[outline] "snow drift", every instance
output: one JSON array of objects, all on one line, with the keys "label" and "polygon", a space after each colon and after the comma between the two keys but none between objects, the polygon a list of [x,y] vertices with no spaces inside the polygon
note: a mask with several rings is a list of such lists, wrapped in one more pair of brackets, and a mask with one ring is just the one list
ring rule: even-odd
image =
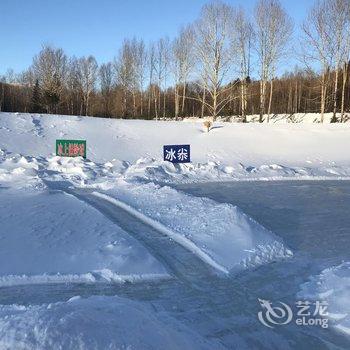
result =
[{"label": "snow drift", "polygon": [[350,262],[345,262],[340,265],[328,268],[322,271],[320,275],[310,277],[310,281],[301,285],[301,290],[298,295],[298,297],[306,299],[325,301],[328,303],[328,318],[331,322],[331,324],[335,329],[344,333],[350,336]]},{"label": "snow drift", "polygon": [[67,301],[49,304],[26,306],[18,305],[0,306],[0,349],[20,349],[35,350],[58,349],[150,349],[154,350],[173,349],[222,349],[218,342],[207,340],[169,316],[161,312],[157,312],[151,305],[118,297],[100,297],[94,296],[86,299],[74,297]]},{"label": "snow drift", "polygon": [[143,278],[163,278],[167,276],[166,270],[144,247],[120,228],[109,221],[96,210],[72,197],[61,193],[51,193],[43,190],[29,191],[0,188],[0,216],[1,220],[0,235],[0,286],[40,283],[64,283],[69,282],[82,283],[138,281]]}]

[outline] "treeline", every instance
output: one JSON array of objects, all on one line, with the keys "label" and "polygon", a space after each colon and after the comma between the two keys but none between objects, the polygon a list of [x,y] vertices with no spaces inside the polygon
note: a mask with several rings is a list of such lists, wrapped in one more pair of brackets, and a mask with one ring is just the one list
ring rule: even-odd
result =
[{"label": "treeline", "polygon": [[236,8],[221,2],[209,3],[203,7],[199,18],[193,23],[181,29],[176,39],[161,38],[156,42],[146,45],[142,39],[125,39],[114,61],[98,65],[93,56],[79,58],[67,56],[62,49],[46,45],[33,59],[32,65],[24,72],[16,75],[11,69],[0,80],[0,107],[2,111],[86,115],[105,117],[142,118],[154,119],[165,118],[178,118],[190,116],[239,116],[244,123],[248,114],[260,114],[260,122],[272,114],[320,112],[322,122],[324,113],[333,112],[333,122],[346,120],[345,112],[350,110],[350,4],[349,0],[321,0],[314,5],[302,26],[302,37],[296,39],[301,44],[298,56],[306,65],[276,78],[277,68],[286,60],[296,56],[295,47],[291,50],[293,34],[293,21],[278,0],[258,0],[252,16],[248,16],[242,8]]}]

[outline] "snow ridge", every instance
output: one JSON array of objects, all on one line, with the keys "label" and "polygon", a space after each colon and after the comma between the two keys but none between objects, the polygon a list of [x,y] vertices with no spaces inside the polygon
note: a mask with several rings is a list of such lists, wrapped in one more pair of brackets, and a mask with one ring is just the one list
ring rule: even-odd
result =
[{"label": "snow ridge", "polygon": [[46,274],[29,276],[27,275],[9,275],[0,277],[0,287],[4,287],[24,285],[46,284],[77,283],[118,283],[122,284],[127,282],[132,283],[157,280],[169,279],[171,277],[166,274],[140,274],[120,275],[108,269],[101,270],[98,270],[82,274],[62,274],[58,273],[54,275],[50,275]]},{"label": "snow ridge", "polygon": [[192,252],[197,255],[200,259],[216,269],[217,270],[222,272],[228,275],[229,272],[225,267],[219,264],[215,261],[190,240],[176,232],[168,228],[162,224],[146,216],[130,206],[116,199],[104,194],[94,191],[92,194],[97,197],[104,199],[116,206],[121,208],[137,218],[144,223],[148,225],[177,242],[179,244]]}]

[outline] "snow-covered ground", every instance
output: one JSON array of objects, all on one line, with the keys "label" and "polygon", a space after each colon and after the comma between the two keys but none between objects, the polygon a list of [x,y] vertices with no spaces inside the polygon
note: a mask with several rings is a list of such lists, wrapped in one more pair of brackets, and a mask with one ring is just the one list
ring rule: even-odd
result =
[{"label": "snow-covered ground", "polygon": [[118,282],[138,280],[144,278],[159,278],[166,277],[166,270],[144,247],[117,226],[109,222],[101,213],[71,196],[60,193],[50,193],[44,190],[31,191],[19,190],[13,187],[8,190],[1,190],[0,213],[1,220],[0,237],[0,286],[40,283],[93,282],[109,281]]},{"label": "snow-covered ground", "polygon": [[305,283],[301,286],[301,290],[298,295],[304,299],[319,300],[326,302],[328,305],[328,317],[332,323],[332,326],[339,331],[344,333],[350,336],[350,262],[345,262],[340,265],[333,266],[322,271],[320,275],[312,276],[309,281]]},{"label": "snow-covered ground", "polygon": [[[143,283],[181,278],[188,283],[187,272],[193,281],[211,276],[213,271],[223,278],[273,262],[289,260],[294,254],[282,239],[250,217],[237,206],[187,194],[163,183],[201,182],[229,180],[324,179],[350,179],[350,158],[345,151],[350,145],[350,124],[273,124],[269,125],[217,123],[209,133],[204,133],[199,122],[164,122],[104,119],[62,116],[0,113],[0,291],[16,286],[64,283],[88,284]],[[76,298],[51,304],[27,305],[4,305],[0,307],[0,345],[4,348],[44,349],[48,347],[75,348],[163,348],[166,343],[172,348],[219,348],[219,344],[195,334],[176,320],[153,309],[150,305],[114,297],[90,297],[86,299]],[[55,157],[55,140],[62,139],[87,139],[87,159]],[[161,160],[164,144],[191,144],[192,164],[176,165]],[[156,332],[154,339],[141,339],[154,328]],[[127,326],[139,318],[137,330],[131,331]],[[140,329],[143,322],[150,323],[149,328]],[[63,339],[59,335],[71,329]],[[187,258],[185,251],[196,258]],[[182,256],[167,256],[178,253]]]},{"label": "snow-covered ground", "polygon": [[116,297],[93,296],[85,299],[74,297],[65,302],[49,304],[26,306],[13,305],[7,306],[0,306],[0,349],[120,349],[153,349],[162,350],[167,348],[176,349],[221,349],[220,343],[213,341],[208,341],[162,312],[156,312],[149,304],[132,301],[128,299]]},{"label": "snow-covered ground", "polygon": [[[0,113],[0,148],[4,151],[27,156],[48,158],[55,153],[55,140],[60,138],[73,139],[87,139],[87,158],[98,165],[100,170],[112,175],[131,179],[140,178],[161,181],[212,181],[237,179],[322,178],[350,178],[350,161],[346,151],[350,146],[350,123],[342,124],[257,124],[217,123],[209,133],[204,132],[200,123],[142,121],[138,120],[118,120],[64,116],[16,114]],[[175,166],[162,160],[163,152],[162,146],[168,144],[191,144],[191,164]]]}]

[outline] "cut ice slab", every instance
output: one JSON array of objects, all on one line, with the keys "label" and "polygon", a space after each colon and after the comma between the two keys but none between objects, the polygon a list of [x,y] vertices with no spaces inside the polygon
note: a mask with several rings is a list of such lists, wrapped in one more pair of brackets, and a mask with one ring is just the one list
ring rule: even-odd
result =
[{"label": "cut ice slab", "polygon": [[0,349],[33,349],[37,350],[56,349],[157,349],[223,349],[219,343],[213,340],[206,339],[163,312],[157,312],[152,305],[118,297],[95,296],[85,299],[74,297],[66,302],[62,302],[37,306],[28,306],[12,305],[6,306],[0,305]]},{"label": "cut ice slab", "polygon": [[3,190],[0,195],[0,286],[31,283],[85,282],[108,281],[131,281],[143,278],[163,278],[167,276],[164,268],[145,248],[116,225],[112,223],[96,210],[71,196],[59,192]]},{"label": "cut ice slab", "polygon": [[[229,204],[220,204],[210,199],[195,197],[168,187],[163,187],[152,183],[139,185],[120,181],[116,187],[107,191],[110,201],[116,205],[121,201],[152,220],[161,224],[168,230],[162,230],[173,239],[185,246],[200,258],[214,266],[221,266],[220,270],[228,272],[236,272],[243,269],[256,266],[287,257],[291,256],[292,252],[286,247],[281,239],[242,212],[239,208]],[[195,244],[196,249],[192,248]]]}]

